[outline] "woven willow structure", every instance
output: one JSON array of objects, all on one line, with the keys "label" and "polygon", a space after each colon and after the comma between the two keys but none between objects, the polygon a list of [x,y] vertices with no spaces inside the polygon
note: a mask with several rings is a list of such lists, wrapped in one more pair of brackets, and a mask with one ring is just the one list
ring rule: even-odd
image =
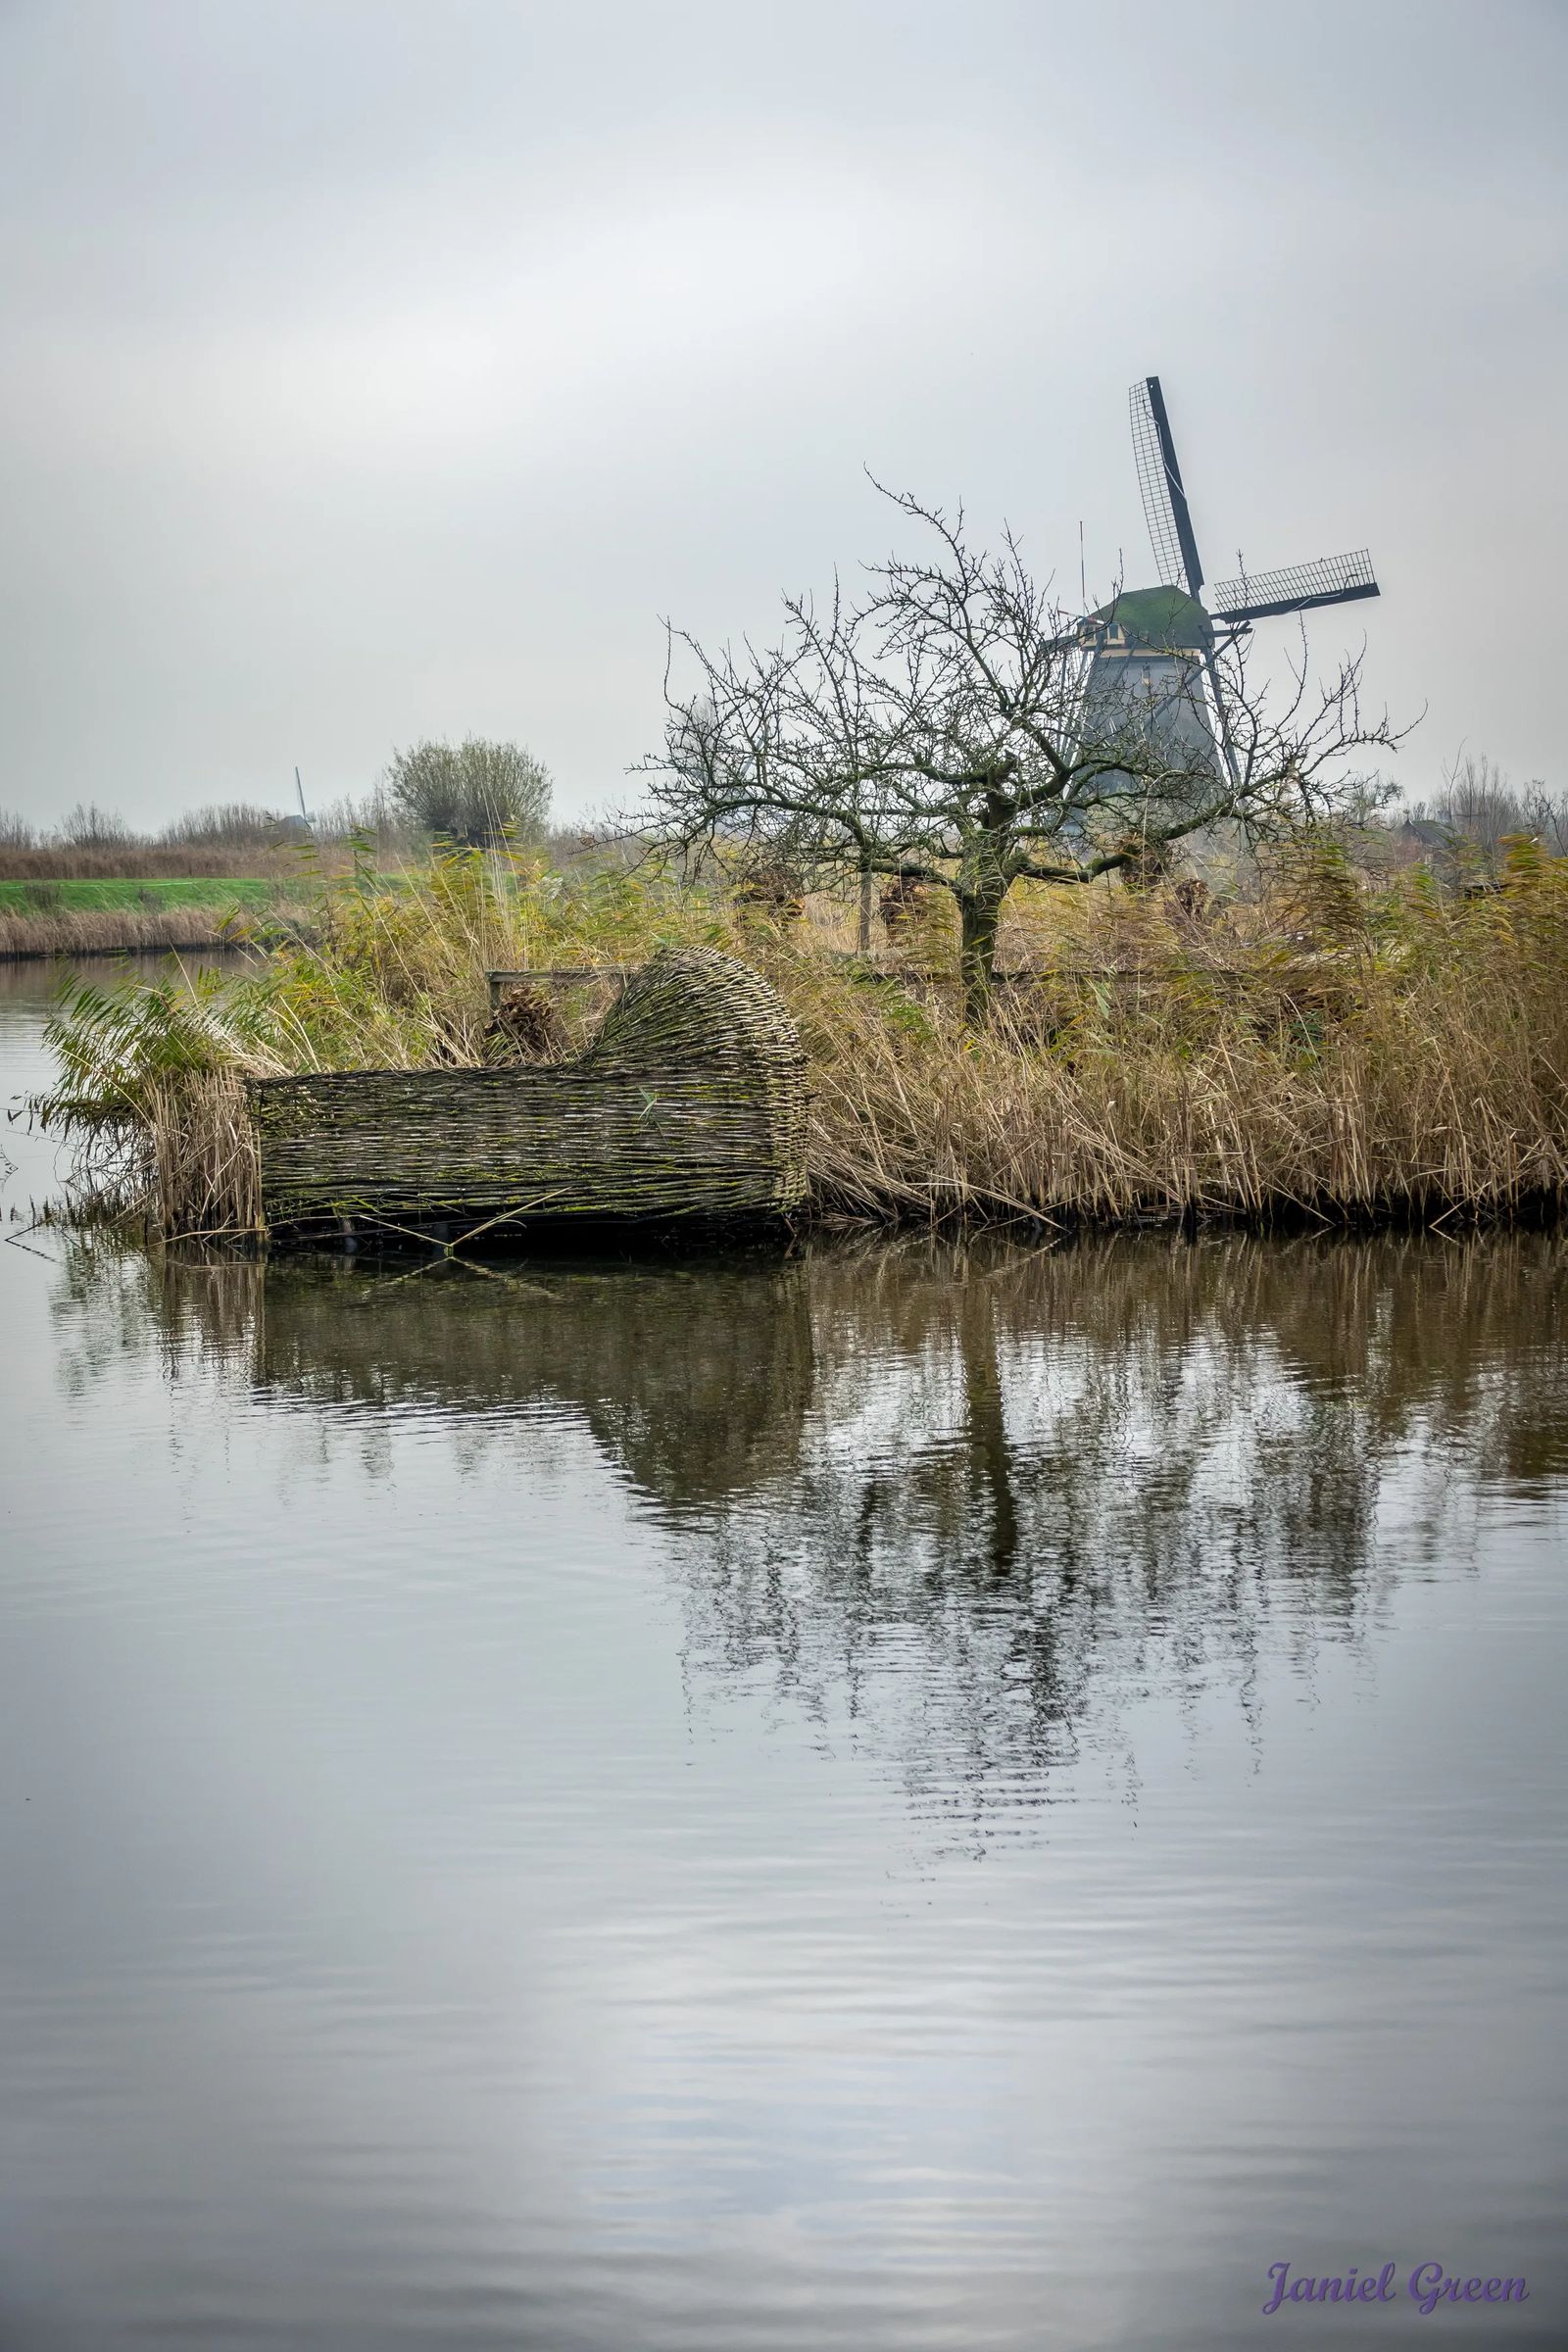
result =
[{"label": "woven willow structure", "polygon": [[251,1082],[246,1091],[258,1137],[264,1212],[269,1226],[304,1232],[347,1224],[399,1228],[459,1220],[467,1227],[524,1219],[733,1218],[788,1210],[805,1193],[805,1061],[793,1024],[775,990],[753,968],[710,950],[669,949],[633,976],[582,1055],[557,1065],[497,1070],[370,1070]]}]

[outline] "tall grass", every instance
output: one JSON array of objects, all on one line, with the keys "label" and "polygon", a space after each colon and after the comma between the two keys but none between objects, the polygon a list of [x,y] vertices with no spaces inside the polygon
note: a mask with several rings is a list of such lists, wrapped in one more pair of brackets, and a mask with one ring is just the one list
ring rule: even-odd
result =
[{"label": "tall grass", "polygon": [[45,1124],[81,1142],[82,1198],[107,1210],[137,1214],[164,1234],[252,1232],[261,1221],[254,1156],[243,1115],[243,1079],[361,1066],[480,1065],[490,1053],[487,968],[612,966],[640,960],[667,942],[714,943],[731,937],[726,916],[704,892],[608,870],[564,877],[513,853],[461,852],[387,880],[362,858],[349,876],[322,878],[309,913],[312,932],[234,974],[177,968],[154,983],[132,976],[117,987],[68,981],[48,1034],[60,1075],[33,1107]]},{"label": "tall grass", "polygon": [[40,881],[179,878],[211,879],[240,877],[286,880],[299,876],[308,854],[280,843],[270,846],[204,845],[138,842],[116,849],[102,847],[76,848],[25,842],[8,844],[0,836],[0,880]]},{"label": "tall grass", "polygon": [[0,906],[0,960],[92,957],[123,954],[213,953],[232,948],[245,938],[232,922],[232,899],[220,899],[186,903],[100,906]]},{"label": "tall grass", "polygon": [[1266,1222],[1304,1214],[1336,1223],[1508,1215],[1568,1191],[1568,863],[1517,841],[1498,894],[1445,898],[1421,875],[1379,894],[1363,889],[1331,844],[1307,844],[1273,879],[1272,895],[1235,919],[1196,930],[1177,901],[1118,894],[1095,907],[1069,950],[1033,989],[1004,993],[988,1027],[966,1037],[950,1002],[876,1001],[837,978],[797,999],[816,1076],[812,1175],[818,1198],[859,1215],[1029,1215],[1104,1224],[1193,1216]]},{"label": "tall grass", "polygon": [[1029,982],[1000,990],[991,1021],[966,1033],[938,928],[921,938],[919,963],[876,971],[830,950],[848,927],[843,906],[810,906],[802,924],[768,924],[727,895],[643,874],[559,874],[517,857],[452,856],[386,892],[368,871],[322,889],[318,945],[289,949],[228,984],[184,981],[68,996],[50,1033],[62,1071],[45,1115],[84,1134],[114,1192],[167,1230],[250,1228],[258,1218],[254,1177],[233,1122],[244,1073],[482,1062],[492,1054],[484,969],[636,963],[666,940],[723,945],[766,968],[795,1011],[811,1065],[810,1178],[818,1212],[885,1222],[1011,1218],[1112,1224],[1173,1218],[1320,1218],[1332,1223],[1506,1217],[1568,1193],[1568,863],[1516,841],[1496,893],[1445,896],[1420,872],[1371,890],[1331,843],[1304,842],[1254,906],[1212,908],[1173,891],[1036,892],[1019,902],[1004,959],[1032,967]]}]

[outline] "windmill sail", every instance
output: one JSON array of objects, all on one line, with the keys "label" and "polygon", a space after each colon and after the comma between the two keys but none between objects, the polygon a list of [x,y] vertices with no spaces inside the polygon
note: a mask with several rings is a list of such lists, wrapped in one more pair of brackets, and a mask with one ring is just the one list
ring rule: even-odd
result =
[{"label": "windmill sail", "polygon": [[1145,514],[1161,582],[1176,595],[1161,608],[1149,591],[1119,600],[1115,616],[1123,623],[1101,640],[1092,664],[1089,706],[1107,714],[1118,695],[1126,718],[1155,729],[1172,765],[1187,767],[1194,799],[1207,798],[1207,778],[1217,773],[1214,716],[1218,717],[1227,769],[1233,764],[1213,666],[1214,631],[1200,600],[1203,574],[1160,382],[1151,375],[1130,387],[1129,404],[1133,445]]},{"label": "windmill sail", "polygon": [[1131,387],[1129,398],[1133,444],[1145,513],[1160,580],[1165,585],[1185,588],[1190,597],[1199,597],[1203,577],[1158,376],[1150,376]]},{"label": "windmill sail", "polygon": [[1214,609],[1217,616],[1232,623],[1288,613],[1380,595],[1368,550],[1363,550],[1217,583],[1214,592]]},{"label": "windmill sail", "polygon": [[1154,778],[1164,814],[1182,803],[1193,814],[1213,804],[1222,773],[1235,787],[1239,771],[1216,662],[1216,620],[1224,633],[1258,619],[1379,595],[1367,550],[1223,582],[1213,593],[1211,612],[1201,602],[1203,575],[1159,378],[1150,375],[1131,387],[1129,402],[1135,459],[1159,586],[1122,591],[1112,606],[1085,617],[1078,638],[1089,654],[1084,698],[1084,735],[1111,763],[1103,779],[1113,787],[1118,775],[1131,805]]}]

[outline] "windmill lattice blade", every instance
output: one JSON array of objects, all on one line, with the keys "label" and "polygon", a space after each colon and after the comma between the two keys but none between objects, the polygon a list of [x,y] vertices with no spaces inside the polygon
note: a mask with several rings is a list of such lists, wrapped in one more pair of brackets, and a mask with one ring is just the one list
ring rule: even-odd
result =
[{"label": "windmill lattice blade", "polygon": [[1143,504],[1159,580],[1165,585],[1187,588],[1188,582],[1167,467],[1152,406],[1151,387],[1154,379],[1142,379],[1131,387],[1129,398],[1132,437]]},{"label": "windmill lattice blade", "polygon": [[1282,614],[1379,595],[1369,551],[1363,550],[1217,583],[1213,593],[1216,617],[1238,621]]}]

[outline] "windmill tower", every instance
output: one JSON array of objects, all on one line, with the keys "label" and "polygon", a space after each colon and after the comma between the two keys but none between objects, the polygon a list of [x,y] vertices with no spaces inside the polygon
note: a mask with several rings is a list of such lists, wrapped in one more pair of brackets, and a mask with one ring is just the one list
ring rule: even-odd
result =
[{"label": "windmill tower", "polygon": [[1209,609],[1202,600],[1204,577],[1159,379],[1152,375],[1130,388],[1133,450],[1159,584],[1121,592],[1112,603],[1087,618],[1080,634],[1091,655],[1085,688],[1085,714],[1109,731],[1129,726],[1155,734],[1170,766],[1218,779],[1220,759],[1236,775],[1214,663],[1216,647],[1248,633],[1257,620],[1375,597],[1380,592],[1365,549],[1216,584]]}]

